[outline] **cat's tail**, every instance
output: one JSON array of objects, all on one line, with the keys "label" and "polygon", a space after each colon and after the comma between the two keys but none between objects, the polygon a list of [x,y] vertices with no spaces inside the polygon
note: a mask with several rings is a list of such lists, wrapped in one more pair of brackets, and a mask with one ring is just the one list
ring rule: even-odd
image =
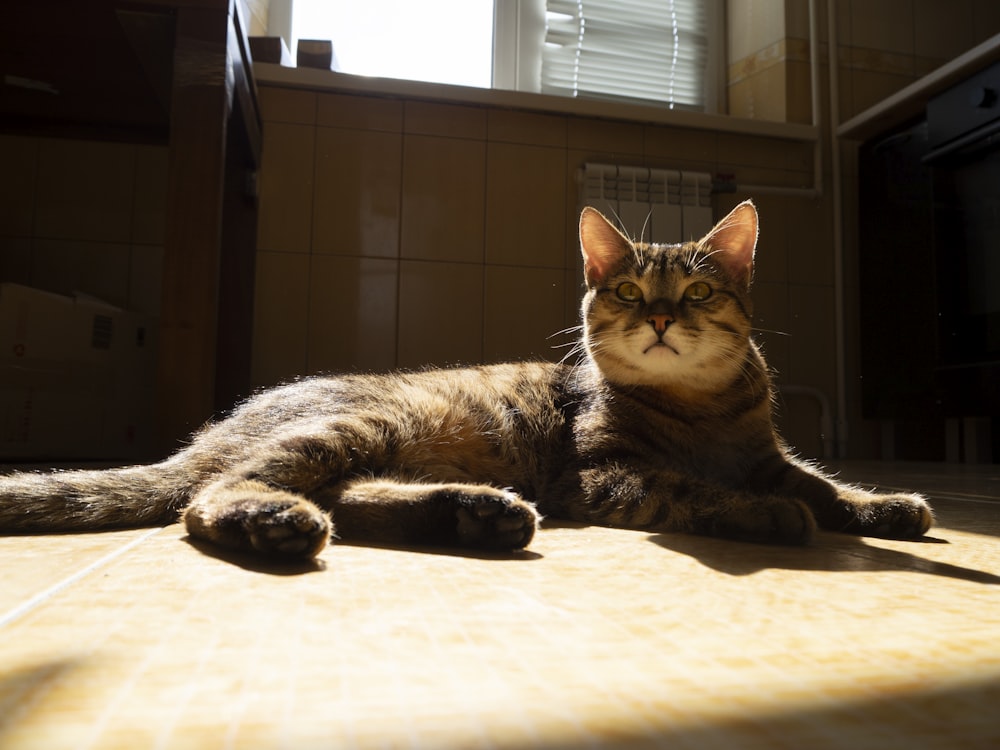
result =
[{"label": "cat's tail", "polygon": [[164,525],[176,521],[192,490],[190,477],[175,458],[157,464],[101,470],[76,470],[14,473],[0,476],[0,534],[54,531],[81,531],[120,527],[135,527]]}]

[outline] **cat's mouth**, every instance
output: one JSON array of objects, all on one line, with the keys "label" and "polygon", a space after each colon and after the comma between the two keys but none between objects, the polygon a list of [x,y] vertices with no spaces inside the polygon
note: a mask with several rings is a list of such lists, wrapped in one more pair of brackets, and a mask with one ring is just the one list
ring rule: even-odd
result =
[{"label": "cat's mouth", "polygon": [[666,350],[678,355],[680,354],[678,350],[669,344],[661,340],[658,340],[642,351],[644,355],[659,352]]}]

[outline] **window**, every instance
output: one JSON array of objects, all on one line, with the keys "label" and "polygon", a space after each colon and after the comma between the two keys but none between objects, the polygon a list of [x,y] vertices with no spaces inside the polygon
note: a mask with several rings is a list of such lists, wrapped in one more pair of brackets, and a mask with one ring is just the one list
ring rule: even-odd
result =
[{"label": "window", "polygon": [[[294,0],[290,34],[292,49],[299,38],[332,40],[341,71],[348,73],[530,91],[574,97],[653,102],[673,108],[715,111],[715,81],[721,61],[721,0],[421,0],[374,0],[362,3],[352,0]],[[275,7],[287,9],[290,0],[271,0],[271,33],[282,33],[274,29]]]},{"label": "window", "polygon": [[494,0],[332,0],[331,0],[294,0],[292,7],[292,51],[298,39],[332,40],[339,70],[346,73],[484,87],[491,87]]}]

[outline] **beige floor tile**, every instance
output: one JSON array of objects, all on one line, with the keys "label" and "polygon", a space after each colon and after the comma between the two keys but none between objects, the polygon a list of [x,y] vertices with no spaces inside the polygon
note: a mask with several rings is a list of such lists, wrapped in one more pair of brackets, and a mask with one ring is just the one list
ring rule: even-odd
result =
[{"label": "beige floor tile", "polygon": [[[965,473],[954,499],[939,500],[940,525],[925,542],[878,541],[823,533],[809,548],[778,548],[691,537],[550,524],[524,554],[492,557],[345,545],[328,548],[316,565],[271,569],[244,558],[225,560],[201,553],[174,525],[132,545],[5,624],[0,642],[0,746],[6,748],[295,747],[573,748],[577,747],[784,748],[992,747],[1000,740],[994,707],[1000,695],[1000,547],[1000,512],[994,471]],[[65,550],[112,535],[5,538],[3,551],[22,573],[42,557],[37,548]],[[850,477],[944,480],[934,472],[843,466]]]},{"label": "beige floor tile", "polygon": [[98,571],[112,560],[159,530],[133,529],[100,534],[46,537],[0,537],[0,557],[5,561],[0,570],[0,627],[3,627],[65,588],[74,585],[85,576]]}]

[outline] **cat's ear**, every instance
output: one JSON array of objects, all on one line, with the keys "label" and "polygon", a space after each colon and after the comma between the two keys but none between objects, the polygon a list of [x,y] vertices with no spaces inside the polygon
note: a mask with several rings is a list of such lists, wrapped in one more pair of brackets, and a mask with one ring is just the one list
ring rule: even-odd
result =
[{"label": "cat's ear", "polygon": [[699,247],[715,251],[714,258],[739,282],[749,287],[752,276],[754,255],[758,236],[758,216],[752,201],[748,200],[739,204],[704,237],[698,243]]},{"label": "cat's ear", "polygon": [[586,280],[589,286],[601,283],[614,268],[618,266],[623,258],[634,251],[631,242],[606,218],[597,210],[589,206],[583,208],[580,219],[580,242]]}]

